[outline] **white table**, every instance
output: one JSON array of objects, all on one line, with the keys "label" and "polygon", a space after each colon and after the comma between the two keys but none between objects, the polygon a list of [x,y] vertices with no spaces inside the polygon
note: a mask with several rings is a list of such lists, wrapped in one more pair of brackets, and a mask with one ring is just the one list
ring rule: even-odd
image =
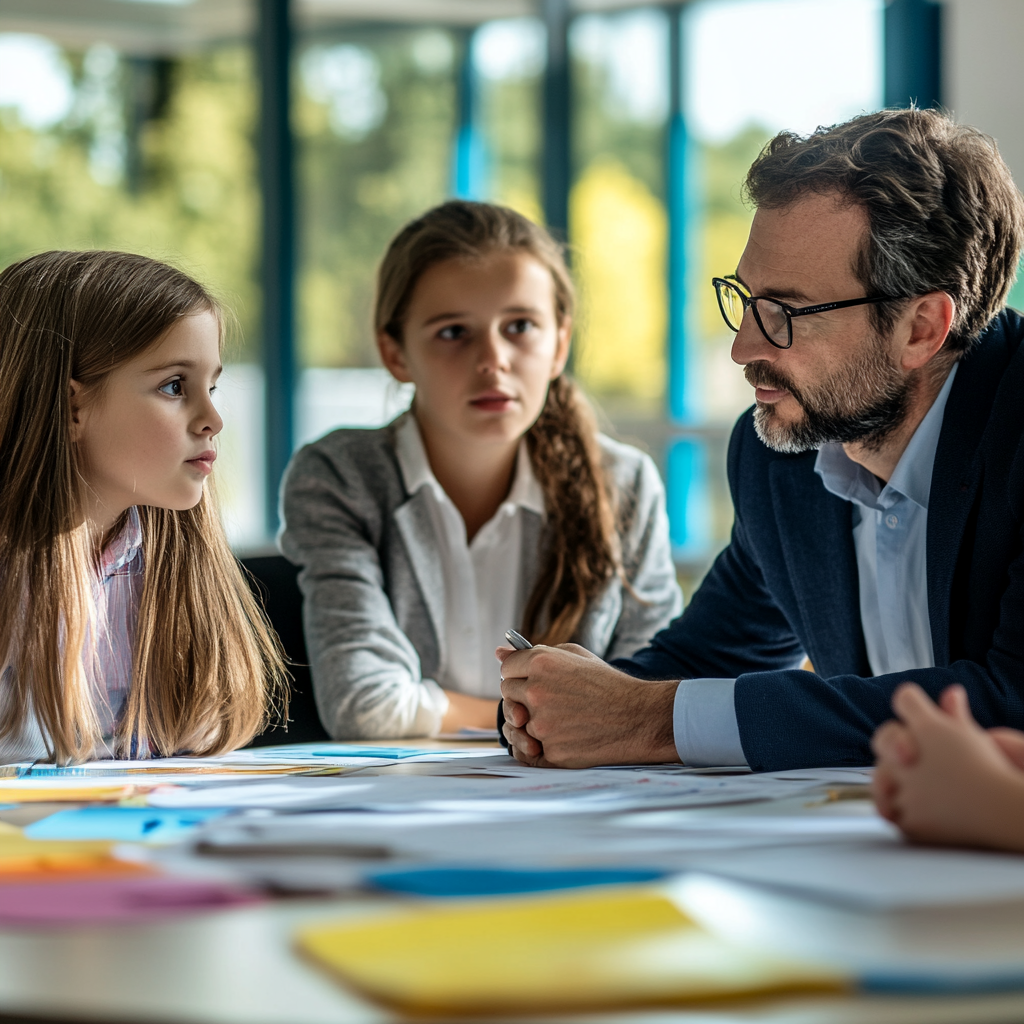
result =
[{"label": "white table", "polygon": [[[120,1024],[330,1024],[396,1020],[396,1016],[359,998],[319,968],[301,959],[292,948],[292,934],[301,923],[388,911],[395,901],[361,897],[354,899],[296,899],[154,924],[43,930],[9,929],[0,931],[0,1017]],[[988,954],[1024,958],[1024,904],[880,914],[870,914],[722,882],[722,914],[741,914],[747,930],[769,929],[781,945],[868,948],[982,958]],[[869,1021],[873,1024],[1024,1022],[1024,992],[976,997],[864,997],[792,998],[693,1008],[553,1018],[537,1017],[530,1020],[689,1022],[696,1024],[851,1024]],[[854,801],[824,806],[803,796],[770,804],[745,805],[742,813],[791,814],[799,807],[805,813],[864,814],[864,805]],[[724,814],[729,809],[715,808],[699,813]]]}]

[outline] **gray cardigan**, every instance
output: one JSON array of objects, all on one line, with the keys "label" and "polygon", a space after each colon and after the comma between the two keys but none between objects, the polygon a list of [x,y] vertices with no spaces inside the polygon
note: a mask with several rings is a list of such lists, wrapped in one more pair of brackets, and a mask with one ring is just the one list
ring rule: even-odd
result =
[{"label": "gray cardigan", "polygon": [[[298,451],[287,469],[282,496],[284,525],[279,541],[282,552],[299,567],[306,639],[318,709],[325,728],[336,739],[428,735],[437,731],[446,701],[434,680],[442,671],[445,604],[443,574],[423,490],[410,496],[405,489],[393,441],[394,423],[380,429],[339,429]],[[622,553],[625,573],[640,602],[615,578],[589,607],[573,640],[607,659],[631,655],[679,612],[682,603],[671,557],[663,488],[653,461],[637,449],[600,436],[607,467],[618,489],[623,518]],[[530,593],[540,570],[544,538],[543,518],[523,509],[522,593]]]}]

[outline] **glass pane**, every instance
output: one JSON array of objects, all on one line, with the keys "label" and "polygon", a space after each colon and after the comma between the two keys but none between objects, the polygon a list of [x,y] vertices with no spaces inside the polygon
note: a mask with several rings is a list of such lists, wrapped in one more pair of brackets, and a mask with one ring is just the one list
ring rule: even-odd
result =
[{"label": "glass pane", "polygon": [[[218,463],[217,482],[231,536],[237,541],[262,536],[262,381],[249,369],[258,351],[259,290],[257,281],[259,200],[253,145],[256,94],[250,36],[244,6],[226,13],[212,39],[203,30],[214,2],[199,0],[187,5],[128,3],[119,5],[117,20],[92,21],[76,0],[0,12],[0,266],[47,249],[109,248],[137,252],[171,262],[203,281],[238,318],[225,354],[227,365],[218,393],[227,424],[219,442],[224,458]],[[6,19],[17,17],[18,32],[4,32]]]},{"label": "glass pane", "polygon": [[667,217],[664,199],[664,133],[668,104],[666,17],[661,11],[645,9],[610,15],[586,15],[574,21],[570,39],[574,70],[574,154],[576,174],[570,200],[570,234],[581,301],[575,367],[579,379],[623,433],[654,440],[664,419],[666,371],[665,344],[667,303],[666,286]]},{"label": "glass pane", "polygon": [[[700,0],[686,7],[683,17],[684,110],[687,127],[687,278],[685,406],[687,434],[702,438],[709,452],[705,464],[685,449],[675,450],[669,464],[673,539],[684,564],[684,587],[692,586],[728,538],[733,518],[725,474],[726,441],[737,416],[753,402],[753,392],[729,356],[734,336],[723,321],[710,278],[733,273],[744,248],[753,212],[742,200],[741,187],[747,169],[766,141],[781,129],[806,133],[882,106],[882,0]],[[706,516],[693,507],[699,500],[709,503]],[[770,69],[765,66],[765,54],[772,54]],[[706,470],[707,481],[692,478]]]},{"label": "glass pane", "polygon": [[379,365],[372,328],[372,309],[376,268],[392,235],[408,220],[446,197],[450,183],[459,41],[449,30],[400,25],[370,28],[322,25],[304,37],[296,55],[294,114],[299,156],[300,258],[298,290],[300,359],[303,367],[298,398],[297,442],[302,444],[337,426],[377,426],[387,421],[408,404],[410,397]]},{"label": "glass pane", "polygon": [[545,61],[546,37],[542,23],[532,17],[489,22],[480,26],[473,38],[473,62],[479,100],[478,120],[483,146],[481,178],[471,198],[486,199],[509,206],[538,221],[543,220],[539,168],[542,141],[540,119],[542,78]]}]

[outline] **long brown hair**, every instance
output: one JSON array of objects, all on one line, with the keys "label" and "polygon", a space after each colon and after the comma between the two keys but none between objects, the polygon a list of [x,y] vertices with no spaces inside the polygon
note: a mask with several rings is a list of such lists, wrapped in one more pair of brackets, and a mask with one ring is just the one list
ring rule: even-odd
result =
[{"label": "long brown hair", "polygon": [[[0,276],[0,667],[8,665],[0,738],[16,735],[31,711],[51,753],[61,763],[89,757],[101,737],[84,669],[93,610],[90,581],[95,563],[83,519],[83,482],[72,432],[71,380],[99,389],[110,372],[151,345],[182,317],[208,311],[222,319],[217,303],[198,283],[169,266],[134,254],[95,252],[47,252],[7,267]],[[198,505],[186,512],[139,506],[143,539],[144,577],[134,644],[131,690],[114,740],[117,756],[127,756],[136,743],[154,753],[213,754],[245,744],[267,721],[274,706],[286,706],[286,676],[279,647],[227,543],[208,487]]]},{"label": "long brown hair", "polygon": [[[525,606],[523,630],[534,643],[557,644],[572,639],[589,604],[622,569],[614,487],[604,468],[594,413],[578,387],[563,373],[551,383],[543,410],[526,435],[533,470],[544,492],[547,521],[547,545],[542,570]],[[554,284],[556,320],[563,325],[573,314],[575,293],[561,248],[544,229],[511,209],[491,204],[453,200],[432,209],[403,228],[392,242],[379,268],[374,330],[385,332],[401,344],[404,319],[416,284],[427,268],[450,259],[475,260],[499,250],[526,252],[549,270]]]}]

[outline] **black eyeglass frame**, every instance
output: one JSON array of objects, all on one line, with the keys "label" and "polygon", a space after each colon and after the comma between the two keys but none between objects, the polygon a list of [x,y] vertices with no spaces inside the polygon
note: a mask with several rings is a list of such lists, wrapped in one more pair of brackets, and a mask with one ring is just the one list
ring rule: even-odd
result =
[{"label": "black eyeglass frame", "polygon": [[[775,347],[784,350],[791,348],[793,343],[792,318],[861,305],[900,300],[900,296],[871,296],[854,299],[823,303],[802,307],[793,307],[770,296],[752,296],[747,294],[744,286],[733,274],[726,277],[714,277],[711,282],[715,288],[719,308],[725,322],[732,331],[737,332],[740,328],[732,324],[726,311],[722,296],[722,287],[731,288],[739,294],[743,302],[744,310],[750,308],[761,332],[768,342]],[[770,337],[761,319],[757,304],[761,300],[768,301],[782,309],[786,318],[788,343],[783,345]]]}]

